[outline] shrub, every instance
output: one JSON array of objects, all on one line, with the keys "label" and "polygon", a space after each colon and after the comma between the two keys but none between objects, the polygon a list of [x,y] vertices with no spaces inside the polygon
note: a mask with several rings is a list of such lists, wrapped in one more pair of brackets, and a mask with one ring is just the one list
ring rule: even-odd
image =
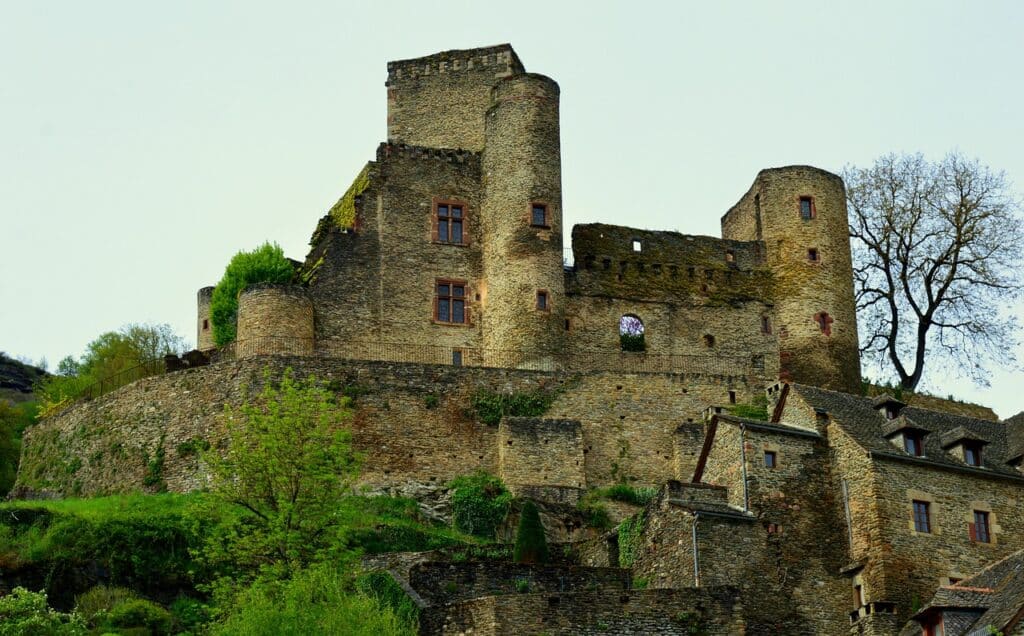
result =
[{"label": "shrub", "polygon": [[282,583],[265,581],[255,584],[241,593],[232,611],[213,627],[211,633],[215,636],[235,636],[241,634],[248,636],[277,636],[281,634],[344,634],[348,636],[411,636],[416,633],[416,624],[400,616],[384,603],[374,596],[353,591],[342,573],[327,565],[320,565],[299,572],[290,580]]},{"label": "shrub", "polygon": [[472,406],[482,423],[494,426],[498,425],[503,416],[530,417],[536,417],[545,414],[556,396],[556,392],[547,392],[539,391],[501,394],[484,391],[477,392],[472,399]]},{"label": "shrub", "polygon": [[581,499],[576,508],[581,512],[584,518],[584,522],[587,527],[605,530],[610,528],[612,524],[607,508],[603,505],[599,503],[585,499]]},{"label": "shrub", "polygon": [[374,599],[383,606],[390,608],[403,624],[416,625],[419,617],[419,608],[410,598],[389,572],[381,571],[375,571],[360,576],[356,582],[356,589],[364,595]]},{"label": "shrub", "polygon": [[527,500],[523,506],[516,535],[513,556],[513,561],[517,563],[535,563],[542,564],[548,562],[549,555],[543,527],[540,520],[538,509],[532,501]]},{"label": "shrub", "polygon": [[453,525],[456,529],[476,536],[493,539],[498,525],[504,520],[513,498],[500,479],[484,472],[478,472],[472,475],[461,476],[452,481],[449,486],[452,490],[452,517]]},{"label": "shrub", "polygon": [[614,485],[597,491],[598,496],[613,500],[624,502],[640,506],[645,506],[657,495],[657,488],[639,488],[630,486],[626,484],[616,484]]},{"label": "shrub", "polygon": [[91,627],[103,622],[107,614],[116,606],[128,600],[137,598],[136,594],[130,589],[122,587],[109,587],[102,585],[98,585],[84,593],[75,597],[75,612],[81,616]]},{"label": "shrub", "polygon": [[67,614],[54,611],[48,607],[46,594],[42,592],[32,592],[22,587],[17,587],[10,594],[0,597],[0,636],[80,636],[86,634],[85,624],[77,614]]},{"label": "shrub", "polygon": [[751,419],[765,421],[769,421],[769,414],[767,408],[767,396],[761,395],[756,397],[748,404],[735,404],[729,409],[732,414],[736,416]]},{"label": "shrub", "polygon": [[108,622],[110,626],[122,628],[146,628],[155,636],[170,633],[172,623],[171,614],[164,608],[150,601],[144,599],[134,598],[122,602],[115,606],[108,614]]},{"label": "shrub", "polygon": [[207,605],[195,599],[183,596],[176,599],[169,608],[173,621],[174,631],[197,632],[210,620],[209,609]]},{"label": "shrub", "polygon": [[279,245],[267,242],[250,252],[239,251],[229,262],[221,279],[216,286],[211,297],[210,314],[215,344],[222,346],[235,340],[237,319],[238,295],[250,284],[265,282],[274,283],[288,283],[294,278],[294,268]]}]

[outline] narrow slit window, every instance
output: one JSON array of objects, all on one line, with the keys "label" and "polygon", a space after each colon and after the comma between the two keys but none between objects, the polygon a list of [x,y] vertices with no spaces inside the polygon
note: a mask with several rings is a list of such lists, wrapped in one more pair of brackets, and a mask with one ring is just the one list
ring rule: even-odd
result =
[{"label": "narrow slit window", "polygon": [[536,203],[531,204],[531,225],[537,227],[549,227],[548,212],[548,208],[546,204]]},{"label": "narrow slit window", "polygon": [[816,214],[813,198],[809,196],[802,196],[799,200],[799,208],[801,219],[807,221],[814,219]]},{"label": "narrow slit window", "polygon": [[820,258],[819,251],[815,248],[808,248],[807,253],[807,258],[809,262],[815,263],[819,262]]},{"label": "narrow slit window", "polygon": [[541,311],[547,311],[549,308],[549,303],[548,292],[544,290],[538,290],[536,294],[536,308]]},{"label": "narrow slit window", "polygon": [[983,543],[991,543],[991,530],[989,518],[989,513],[985,511],[973,511],[974,522],[970,526],[971,541]]}]

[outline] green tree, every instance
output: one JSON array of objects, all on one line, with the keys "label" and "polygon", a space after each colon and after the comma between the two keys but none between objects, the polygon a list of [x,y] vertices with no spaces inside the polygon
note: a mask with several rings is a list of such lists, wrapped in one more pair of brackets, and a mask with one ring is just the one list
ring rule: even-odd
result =
[{"label": "green tree", "polygon": [[989,363],[1012,364],[1017,324],[1015,317],[1003,310],[1024,292],[1020,265],[1024,240],[1019,202],[1012,194],[1003,174],[952,152],[938,163],[928,162],[920,155],[882,157],[869,169],[845,169],[858,315],[862,354],[893,375],[904,389],[915,389],[922,379],[927,364],[954,367],[982,386],[987,383]]},{"label": "green tree", "polygon": [[17,586],[9,595],[0,596],[0,636],[83,636],[87,633],[86,626],[78,615],[56,612],[48,607],[46,594],[42,592],[36,593]]},{"label": "green tree", "polygon": [[549,555],[544,532],[536,505],[528,499],[523,506],[515,539],[513,559],[517,563],[531,563],[542,564],[548,562]]},{"label": "green tree", "polygon": [[200,454],[210,467],[210,487],[215,499],[235,507],[241,513],[236,523],[206,543],[206,556],[213,561],[232,562],[249,569],[271,568],[274,574],[288,576],[299,566],[310,563],[334,539],[331,532],[338,524],[337,506],[357,476],[362,457],[352,449],[351,436],[346,426],[351,414],[347,398],[333,394],[312,377],[297,381],[289,368],[277,382],[267,369],[264,374],[262,391],[240,407],[225,409],[227,446],[222,456],[215,447]]},{"label": "green tree", "polygon": [[452,508],[452,522],[456,530],[494,540],[497,527],[504,519],[512,501],[512,496],[499,478],[481,471],[473,474],[458,477],[450,483]]},{"label": "green tree", "polygon": [[239,251],[229,262],[221,279],[216,286],[211,297],[210,313],[215,343],[220,346],[235,341],[237,322],[238,296],[248,285],[261,282],[286,283],[293,279],[295,270],[279,245],[267,242],[250,252]]},{"label": "green tree", "polygon": [[21,419],[18,409],[0,398],[0,497],[5,496],[10,490],[14,483],[16,475],[20,451],[20,447],[18,426]]},{"label": "green tree", "polygon": [[167,354],[182,354],[187,346],[183,338],[177,335],[168,324],[128,324],[115,331],[103,333],[87,345],[85,354],[77,362],[70,355],[62,359],[58,366],[58,375],[46,377],[35,389],[41,396],[44,415],[56,406],[76,397],[88,388],[98,393],[107,392],[138,379],[163,371],[163,357]]}]

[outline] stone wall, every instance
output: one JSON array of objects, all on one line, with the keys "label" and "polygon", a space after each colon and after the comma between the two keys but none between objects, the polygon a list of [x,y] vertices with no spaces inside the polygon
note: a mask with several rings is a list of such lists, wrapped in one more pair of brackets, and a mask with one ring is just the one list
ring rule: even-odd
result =
[{"label": "stone wall", "polygon": [[247,287],[239,294],[236,351],[238,357],[273,354],[284,354],[303,355],[312,353],[314,346],[314,316],[313,305],[304,287],[287,284],[258,283]]},{"label": "stone wall", "polygon": [[484,143],[484,115],[490,105],[491,89],[499,79],[524,71],[522,64],[509,44],[466,50],[451,50],[424,57],[388,63],[387,96],[388,139],[400,143],[441,148],[459,148],[477,151],[482,150]]},{"label": "stone wall", "polygon": [[499,425],[497,439],[499,459],[499,469],[498,474],[505,483],[514,489],[518,486],[570,486],[576,488],[584,488],[586,484],[583,436],[580,421],[521,417],[504,417]]},{"label": "stone wall", "polygon": [[420,596],[432,604],[443,604],[486,596],[529,592],[536,593],[568,593],[582,591],[603,591],[607,592],[628,591],[631,586],[631,576],[629,570],[614,568],[594,568],[573,566],[533,565],[491,561],[451,563],[426,562],[412,566],[409,572],[409,583]]},{"label": "stone wall", "polygon": [[742,609],[735,591],[727,587],[677,590],[634,590],[626,593],[612,594],[598,591],[556,594],[522,594],[486,597],[449,605],[429,608],[420,614],[421,634],[474,634],[478,636],[501,636],[507,634],[531,634],[601,636],[608,634],[635,635],[685,635],[689,634],[730,635],[749,633],[742,617]]},{"label": "stone wall", "polygon": [[[197,439],[214,444],[223,438],[221,418],[225,404],[237,405],[261,384],[265,366],[277,374],[290,365],[300,377],[311,374],[356,398],[352,429],[356,447],[368,451],[361,482],[382,491],[411,487],[439,490],[453,477],[482,469],[498,474],[498,427],[480,423],[471,405],[474,394],[553,392],[556,398],[545,417],[580,421],[582,449],[563,459],[571,463],[573,485],[579,482],[574,463],[582,452],[586,487],[608,485],[626,479],[638,485],[655,485],[675,476],[677,468],[675,433],[679,420],[698,418],[707,400],[720,401],[730,385],[750,396],[756,390],[743,379],[666,374],[556,373],[451,366],[357,362],[329,358],[268,356],[220,363],[141,380],[91,401],[79,403],[27,430],[18,485],[26,492],[94,495],[141,490],[149,461],[163,448],[162,478],[170,491],[182,492],[200,487],[202,470],[190,448]],[[692,449],[683,464],[691,464]]]}]

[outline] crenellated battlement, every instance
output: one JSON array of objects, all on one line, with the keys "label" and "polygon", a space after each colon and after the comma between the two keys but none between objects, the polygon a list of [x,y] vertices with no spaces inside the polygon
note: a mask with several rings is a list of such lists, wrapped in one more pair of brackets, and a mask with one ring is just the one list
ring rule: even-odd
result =
[{"label": "crenellated battlement", "polygon": [[388,77],[387,86],[392,86],[395,82],[426,76],[476,71],[481,71],[513,74],[524,72],[524,67],[509,43],[488,47],[460,50],[450,50],[423,57],[389,62],[387,63]]}]

